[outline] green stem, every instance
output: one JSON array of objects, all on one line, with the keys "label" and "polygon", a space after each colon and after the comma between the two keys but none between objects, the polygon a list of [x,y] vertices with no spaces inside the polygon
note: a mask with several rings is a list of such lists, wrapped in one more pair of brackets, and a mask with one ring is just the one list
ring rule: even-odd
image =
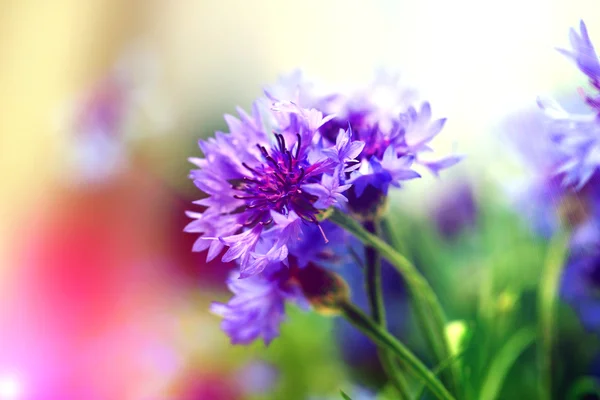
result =
[{"label": "green stem", "polygon": [[[377,250],[372,247],[365,247],[365,258],[366,262],[365,269],[365,275],[366,291],[372,318],[383,330],[387,329],[385,310],[381,280],[381,257]],[[378,355],[386,374],[393,384],[402,400],[409,400],[411,398],[407,382],[398,370],[392,353],[384,348],[378,348]],[[370,232],[377,235],[380,231],[379,222],[368,222],[364,224],[365,228]]]},{"label": "green stem", "polygon": [[454,400],[454,398],[444,386],[428,368],[401,343],[367,316],[358,308],[354,305],[349,303],[343,303],[341,306],[342,313],[348,320],[351,323],[380,346],[390,351],[410,368],[425,384],[436,397],[441,400]]},{"label": "green stem", "polygon": [[[414,311],[418,325],[421,331],[425,332],[424,337],[427,347],[432,350],[437,361],[440,363],[452,358],[445,337],[437,335],[432,332],[445,332],[445,317],[442,313],[438,315],[438,321],[434,320],[432,313],[429,308],[421,304],[414,304]],[[382,229],[385,236],[396,252],[405,253],[406,249],[403,242],[399,240],[397,231],[386,217],[382,224]],[[448,370],[443,370],[441,375],[444,382],[452,388],[456,389],[458,386],[458,372],[455,365],[451,365]]]},{"label": "green stem", "polygon": [[[359,223],[339,210],[334,209],[328,219],[351,233],[365,245],[377,249],[380,255],[387,259],[398,272],[403,276],[412,297],[416,316],[428,345],[434,352],[438,364],[452,357],[445,335],[445,329],[446,319],[442,308],[436,295],[428,283],[410,261],[381,239],[365,230]],[[445,383],[456,390],[458,386],[458,372],[455,365],[452,365],[445,374]]]},{"label": "green stem", "polygon": [[554,338],[554,319],[556,302],[561,274],[567,251],[569,239],[569,235],[563,232],[560,232],[553,237],[549,245],[549,249],[542,274],[540,287],[538,295],[539,329],[538,360],[540,377],[539,382],[540,399],[547,399],[548,400],[552,398],[552,353]]}]

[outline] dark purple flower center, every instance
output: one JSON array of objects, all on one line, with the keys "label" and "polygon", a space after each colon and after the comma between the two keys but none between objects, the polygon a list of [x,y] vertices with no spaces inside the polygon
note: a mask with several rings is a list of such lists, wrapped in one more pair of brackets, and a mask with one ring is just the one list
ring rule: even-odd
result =
[{"label": "dark purple flower center", "polygon": [[368,124],[367,117],[371,111],[367,109],[362,110],[350,111],[347,118],[334,118],[322,126],[320,130],[323,136],[332,143],[335,143],[338,135],[341,129],[346,130],[350,124],[353,132],[353,139],[363,141],[365,145],[361,153],[358,157],[359,160],[368,160],[373,156],[381,158],[389,144],[391,144],[392,140],[384,136],[380,130],[378,124]]},{"label": "dark purple flower center", "polygon": [[275,134],[278,146],[269,153],[265,147],[257,144],[258,147],[266,163],[253,168],[243,163],[246,169],[252,173],[253,178],[245,177],[239,182],[233,184],[233,188],[243,192],[234,198],[246,200],[246,210],[254,211],[245,226],[253,226],[259,223],[265,225],[272,223],[271,210],[287,215],[290,211],[294,211],[300,217],[307,221],[316,222],[316,215],[318,211],[313,205],[317,197],[303,191],[300,187],[314,179],[314,172],[321,164],[307,165],[305,157],[301,157],[301,138],[298,134],[297,149],[293,152],[287,149],[284,137],[280,134]]},{"label": "dark purple flower center", "polygon": [[[319,130],[324,137],[334,144],[341,129],[344,130],[348,129],[349,124],[353,130],[362,130],[366,125],[366,118],[369,113],[368,109],[361,111],[351,111],[347,117],[348,118],[334,118],[324,124]],[[361,140],[357,136],[355,139]]]}]

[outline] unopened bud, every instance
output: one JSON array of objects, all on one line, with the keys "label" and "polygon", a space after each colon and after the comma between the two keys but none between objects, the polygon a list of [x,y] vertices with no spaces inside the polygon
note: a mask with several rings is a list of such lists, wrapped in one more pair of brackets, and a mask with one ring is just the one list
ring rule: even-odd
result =
[{"label": "unopened bud", "polygon": [[353,187],[348,190],[345,194],[348,199],[348,207],[352,216],[360,222],[371,221],[378,220],[383,214],[384,216],[387,206],[387,198],[382,191],[370,185],[368,185],[363,192],[360,197],[357,197]]},{"label": "unopened bud", "polygon": [[312,306],[314,310],[324,315],[336,315],[340,313],[342,304],[349,302],[350,292],[348,285],[340,275],[312,263],[309,263],[306,267],[298,269],[295,275],[302,289],[304,295]]}]

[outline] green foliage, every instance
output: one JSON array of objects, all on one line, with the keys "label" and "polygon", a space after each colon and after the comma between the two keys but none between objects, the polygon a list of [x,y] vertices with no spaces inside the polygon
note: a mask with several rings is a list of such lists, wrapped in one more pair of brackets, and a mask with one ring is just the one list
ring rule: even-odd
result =
[{"label": "green foliage", "polygon": [[340,393],[343,399],[346,400],[352,400],[344,391],[340,390]]}]

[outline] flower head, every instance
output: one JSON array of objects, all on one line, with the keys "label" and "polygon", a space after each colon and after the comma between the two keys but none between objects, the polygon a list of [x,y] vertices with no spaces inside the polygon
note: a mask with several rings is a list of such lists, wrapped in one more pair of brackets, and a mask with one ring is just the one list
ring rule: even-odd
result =
[{"label": "flower head", "polygon": [[[199,143],[206,157],[191,159],[200,168],[192,171],[190,175],[194,183],[209,196],[196,202],[208,208],[203,214],[189,213],[195,220],[185,229],[203,234],[198,240],[195,250],[209,249],[209,259],[218,255],[225,245],[230,248],[224,256],[225,261],[238,260],[242,278],[259,273],[272,263],[286,262],[288,242],[296,240],[301,231],[308,225],[318,225],[317,216],[320,210],[335,204],[342,204],[345,199],[341,193],[350,187],[339,180],[345,179],[336,172],[345,168],[345,163],[350,161],[347,155],[342,159],[328,156],[323,151],[322,144],[315,137],[318,130],[328,119],[315,109],[304,109],[291,102],[278,101],[270,110],[260,110],[257,102],[251,116],[240,110],[240,119],[225,117],[231,132],[227,134],[218,132],[214,138]],[[272,117],[266,121],[262,113]],[[269,123],[274,133],[266,128]]]},{"label": "flower head", "polygon": [[[556,120],[548,121],[544,116],[532,109],[523,111],[508,118],[503,127],[511,143],[515,145],[523,160],[526,167],[527,178],[520,182],[519,187],[511,187],[517,207],[531,225],[535,232],[545,237],[549,237],[562,225],[573,231],[573,244],[579,247],[594,240],[591,227],[597,224],[593,221],[600,221],[600,174],[595,173],[581,186],[565,185],[566,173],[557,173],[564,161],[564,154],[552,139],[552,133],[556,128]],[[566,97],[564,101],[571,103],[573,99]]]}]

